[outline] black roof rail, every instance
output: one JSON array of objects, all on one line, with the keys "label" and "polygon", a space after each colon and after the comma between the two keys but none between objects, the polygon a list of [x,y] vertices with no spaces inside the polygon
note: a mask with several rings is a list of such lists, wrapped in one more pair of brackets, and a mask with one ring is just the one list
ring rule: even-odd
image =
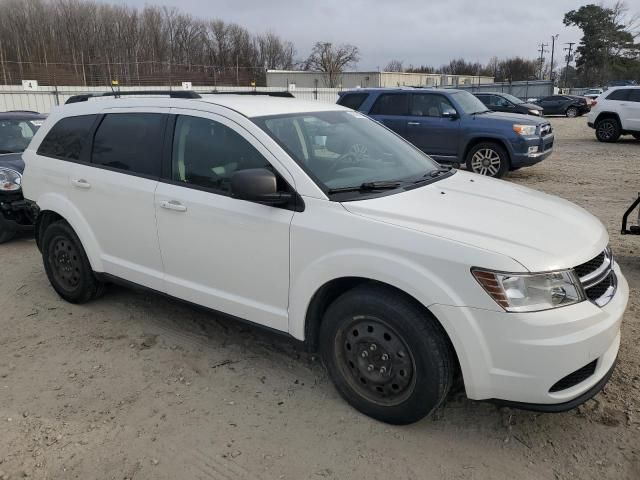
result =
[{"label": "black roof rail", "polygon": [[266,96],[286,98],[296,98],[290,91],[264,91],[248,90],[234,91],[214,90],[207,92],[200,92],[206,94],[215,94],[238,95],[247,95]]},{"label": "black roof rail", "polygon": [[40,112],[32,110],[10,110],[6,112],[9,113],[24,113],[35,114],[40,115]]},{"label": "black roof rail", "polygon": [[194,99],[202,98],[199,94],[193,91],[187,90],[182,91],[182,90],[142,90],[138,91],[121,91],[98,93],[81,94],[72,96],[64,103],[69,104],[83,102],[87,101],[91,98],[108,97],[118,98],[122,96],[143,96],[147,95],[160,96],[165,95],[171,98]]}]

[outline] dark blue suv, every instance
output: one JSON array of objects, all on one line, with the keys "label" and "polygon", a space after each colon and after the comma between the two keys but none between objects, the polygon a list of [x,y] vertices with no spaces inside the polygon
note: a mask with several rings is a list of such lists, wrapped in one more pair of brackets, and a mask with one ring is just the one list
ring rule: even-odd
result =
[{"label": "dark blue suv", "polygon": [[418,88],[378,89],[373,88],[352,90],[341,92],[338,104],[357,110],[377,120],[409,141],[439,162],[453,164],[465,164],[469,171],[493,177],[501,177],[509,171],[540,162],[552,153],[554,137],[550,123],[543,119],[519,114],[492,112],[472,94],[463,90]]}]

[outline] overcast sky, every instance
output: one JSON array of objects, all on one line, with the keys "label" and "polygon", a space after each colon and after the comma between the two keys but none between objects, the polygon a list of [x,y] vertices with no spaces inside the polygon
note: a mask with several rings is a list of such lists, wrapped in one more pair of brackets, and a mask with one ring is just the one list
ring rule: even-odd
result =
[{"label": "overcast sky", "polygon": [[157,0],[104,0],[108,3],[121,3],[138,7],[151,4],[174,6],[197,17],[206,18],[216,17],[226,21],[239,23],[255,33],[271,30],[296,44],[297,58],[304,59],[315,41],[328,41],[336,43],[350,43],[359,47],[361,54],[358,69],[382,69],[390,59],[401,59],[405,65],[427,64],[438,66],[454,58],[463,57],[467,60],[485,62],[493,56],[503,57],[519,55],[528,58],[535,58],[541,42],[548,43],[551,49],[551,35],[559,34],[555,59],[561,58],[565,41],[577,42],[581,36],[579,29],[565,27],[562,22],[564,13],[587,3],[598,3],[595,1],[546,0],[542,1],[484,0],[283,0]]}]

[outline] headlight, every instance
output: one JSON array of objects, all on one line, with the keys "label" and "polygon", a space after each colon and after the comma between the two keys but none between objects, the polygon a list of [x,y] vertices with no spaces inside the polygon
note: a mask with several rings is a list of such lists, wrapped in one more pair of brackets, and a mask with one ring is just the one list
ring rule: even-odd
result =
[{"label": "headlight", "polygon": [[538,116],[540,115],[540,111],[538,110],[530,109],[528,110],[530,114],[534,115],[538,115]]},{"label": "headlight", "polygon": [[489,295],[503,308],[508,312],[531,312],[551,309],[571,305],[585,300],[584,292],[578,278],[573,270],[568,270],[536,274],[514,274],[473,269],[472,274]]},{"label": "headlight", "polygon": [[536,126],[534,125],[526,125],[514,124],[512,127],[514,131],[520,135],[525,136],[531,136],[536,134]]},{"label": "headlight", "polygon": [[0,168],[0,191],[11,192],[20,190],[21,188],[22,175],[16,171],[11,169],[4,168]]}]

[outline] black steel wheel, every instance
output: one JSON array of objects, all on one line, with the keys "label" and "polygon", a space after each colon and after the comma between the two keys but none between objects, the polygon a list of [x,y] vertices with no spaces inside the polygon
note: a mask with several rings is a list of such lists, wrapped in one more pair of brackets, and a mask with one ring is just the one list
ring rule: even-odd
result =
[{"label": "black steel wheel", "polygon": [[442,403],[452,384],[455,367],[454,354],[445,332],[435,318],[412,299],[383,285],[372,283],[357,287],[343,294],[328,307],[320,327],[320,342],[323,361],[338,391],[354,408],[376,419],[393,424],[405,424],[414,422],[428,415]]},{"label": "black steel wheel", "polygon": [[355,319],[337,334],[335,350],[340,357],[338,363],[351,387],[361,396],[378,405],[398,405],[407,399],[415,387],[415,366],[412,354],[406,343],[394,329],[384,321],[378,318],[364,316]]},{"label": "black steel wheel", "polygon": [[603,142],[608,143],[616,142],[619,138],[621,134],[621,130],[620,126],[618,122],[615,118],[605,118],[597,121],[595,125],[595,129],[596,137],[599,141]]},{"label": "black steel wheel", "polygon": [[43,235],[42,248],[43,261],[47,275],[52,286],[61,297],[72,303],[83,303],[95,298],[103,292],[103,284],[95,277],[88,259],[79,239],[71,227],[65,221],[58,221],[48,226]]}]

